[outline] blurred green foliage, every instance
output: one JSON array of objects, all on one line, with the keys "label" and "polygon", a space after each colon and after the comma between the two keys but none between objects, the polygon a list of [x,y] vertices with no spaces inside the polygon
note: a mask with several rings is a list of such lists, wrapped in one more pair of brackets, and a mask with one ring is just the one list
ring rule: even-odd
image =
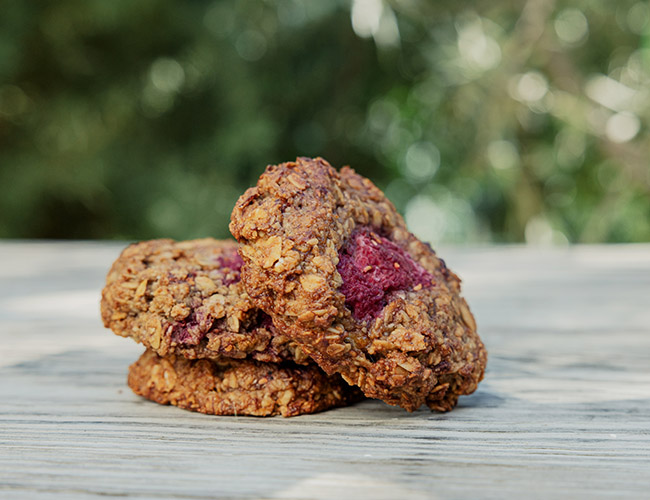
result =
[{"label": "blurred green foliage", "polygon": [[433,242],[522,241],[537,243],[650,241],[650,8],[647,2],[619,0],[451,2],[356,0],[352,2],[309,0],[256,1],[68,0],[31,2],[0,0],[0,236],[26,238],[128,238],[226,236],[230,210],[239,195],[268,165],[304,155],[324,157],[336,166],[349,164],[383,188],[417,234]]}]

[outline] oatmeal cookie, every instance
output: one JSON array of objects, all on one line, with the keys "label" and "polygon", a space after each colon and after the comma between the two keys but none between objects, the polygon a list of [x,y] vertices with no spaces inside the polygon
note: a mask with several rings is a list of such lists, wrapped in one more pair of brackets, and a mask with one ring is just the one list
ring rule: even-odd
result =
[{"label": "oatmeal cookie", "polygon": [[134,244],[125,249],[109,271],[106,285],[102,292],[101,313],[104,325],[119,335],[132,338],[161,355],[180,354],[191,359],[249,358],[264,362],[277,362],[288,360],[305,364],[310,360],[296,344],[274,329],[270,318],[255,307],[240,283],[241,260],[235,241],[220,241],[207,238],[193,241],[152,240]]},{"label": "oatmeal cookie", "polygon": [[291,363],[264,363],[247,360],[212,361],[208,360],[189,360],[181,356],[160,357],[154,352],[148,349],[129,369],[128,384],[134,393],[161,404],[170,404],[186,409],[208,414],[265,416],[280,415],[287,417],[323,411],[331,408],[345,406],[361,399],[361,392],[347,385],[339,376],[328,376],[315,366],[301,366]]},{"label": "oatmeal cookie", "polygon": [[339,372],[348,383],[359,386],[366,395],[412,411],[425,403],[432,409],[444,411],[452,409],[459,396],[473,392],[484,375],[487,353],[476,331],[475,321],[465,301],[460,295],[460,280],[431,249],[408,231],[403,219],[379,189],[348,167],[338,172],[322,159],[299,158],[295,161],[268,167],[257,183],[240,197],[232,213],[230,230],[240,244],[239,252],[243,258],[242,282],[256,305],[271,316],[276,327],[288,335],[329,374]]}]

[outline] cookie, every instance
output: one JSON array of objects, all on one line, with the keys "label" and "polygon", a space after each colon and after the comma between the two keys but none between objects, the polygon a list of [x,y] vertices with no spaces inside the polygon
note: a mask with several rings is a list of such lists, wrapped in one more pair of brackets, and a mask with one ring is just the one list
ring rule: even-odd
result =
[{"label": "cookie", "polygon": [[112,266],[102,293],[101,312],[104,325],[119,335],[132,338],[161,355],[179,354],[191,359],[249,358],[264,362],[278,362],[289,360],[299,363],[306,363],[310,360],[295,343],[275,330],[269,317],[256,308],[244,290],[240,280],[241,259],[235,241],[220,241],[207,238],[182,242],[162,239],[137,243],[126,248]]},{"label": "cookie", "polygon": [[181,356],[162,357],[148,349],[129,369],[128,384],[134,393],[161,404],[170,404],[186,409],[208,414],[265,416],[280,415],[287,417],[318,412],[337,407],[345,406],[361,399],[361,393],[347,385],[339,376],[328,376],[315,366],[301,366],[291,363],[264,363],[247,360],[212,361],[207,359],[189,360]]},{"label": "cookie", "polygon": [[348,383],[359,386],[367,396],[413,411],[425,403],[432,409],[446,411],[454,407],[459,396],[473,392],[484,374],[488,354],[476,331],[475,320],[460,293],[460,280],[427,244],[423,243],[408,231],[402,217],[376,186],[347,167],[338,172],[322,159],[299,158],[295,161],[268,167],[255,187],[248,189],[237,202],[231,217],[230,231],[240,243],[239,251],[243,258],[242,281],[254,304],[271,316],[276,327],[289,336],[329,374],[340,373]]}]

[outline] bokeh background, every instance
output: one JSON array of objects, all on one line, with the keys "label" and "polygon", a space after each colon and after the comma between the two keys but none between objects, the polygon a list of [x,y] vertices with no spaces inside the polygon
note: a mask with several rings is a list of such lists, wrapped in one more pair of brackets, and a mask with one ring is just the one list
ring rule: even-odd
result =
[{"label": "bokeh background", "polygon": [[0,0],[0,238],[95,238],[118,239],[225,237],[231,207],[244,189],[253,184],[266,165],[292,159],[298,155],[323,156],[336,166],[349,164],[384,189],[418,235],[433,242],[527,242],[533,244],[650,241],[650,5],[636,0],[430,2],[423,0],[302,0],[260,1],[70,0],[44,1]]}]

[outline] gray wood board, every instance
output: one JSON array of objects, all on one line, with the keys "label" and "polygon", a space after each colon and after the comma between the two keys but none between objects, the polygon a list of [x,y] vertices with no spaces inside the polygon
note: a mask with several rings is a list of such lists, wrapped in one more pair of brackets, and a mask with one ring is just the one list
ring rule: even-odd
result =
[{"label": "gray wood board", "polygon": [[352,407],[292,419],[206,416],[151,403],[133,395],[125,384],[127,366],[137,358],[142,348],[103,329],[98,314],[99,295],[107,269],[123,245],[102,243],[1,243],[0,249],[0,498],[78,499],[103,497],[164,498],[523,498],[647,497],[650,485],[650,245],[576,247],[563,249],[515,247],[443,248],[439,252],[464,280],[464,293],[476,315],[481,335],[490,351],[487,375],[477,392],[461,399],[458,409],[443,415],[423,409],[411,414],[376,401],[366,401]]}]

